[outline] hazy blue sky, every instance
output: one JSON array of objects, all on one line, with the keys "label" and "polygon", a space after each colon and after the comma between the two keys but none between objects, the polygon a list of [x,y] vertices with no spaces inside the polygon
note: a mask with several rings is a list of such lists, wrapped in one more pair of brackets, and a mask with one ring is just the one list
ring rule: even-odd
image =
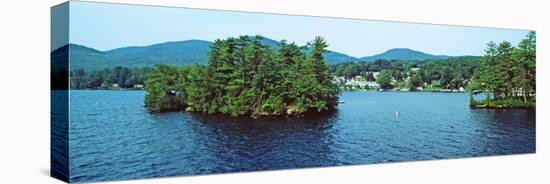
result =
[{"label": "hazy blue sky", "polygon": [[304,44],[318,35],[326,38],[329,44],[329,49],[358,57],[366,56],[380,53],[392,48],[408,48],[433,54],[458,55],[482,55],[486,42],[493,41],[499,42],[505,40],[516,44],[528,32],[521,30],[498,29],[403,23],[312,17],[219,11],[127,5],[83,2],[71,2],[70,17],[70,42],[83,45],[101,50],[106,50],[128,46],[142,46],[171,41],[178,41],[192,39],[213,40],[217,38],[222,38],[247,34],[252,35],[260,34],[266,37],[276,40],[284,39],[295,42],[300,45]]}]

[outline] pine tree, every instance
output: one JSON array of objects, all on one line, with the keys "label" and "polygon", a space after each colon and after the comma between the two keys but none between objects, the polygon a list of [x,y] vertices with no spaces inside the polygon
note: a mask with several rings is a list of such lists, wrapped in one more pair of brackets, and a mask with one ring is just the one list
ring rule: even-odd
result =
[{"label": "pine tree", "polygon": [[513,57],[515,62],[517,75],[514,78],[514,84],[518,87],[522,97],[525,102],[530,93],[534,93],[535,89],[535,75],[536,55],[536,37],[535,32],[532,31],[520,42],[515,50]]}]

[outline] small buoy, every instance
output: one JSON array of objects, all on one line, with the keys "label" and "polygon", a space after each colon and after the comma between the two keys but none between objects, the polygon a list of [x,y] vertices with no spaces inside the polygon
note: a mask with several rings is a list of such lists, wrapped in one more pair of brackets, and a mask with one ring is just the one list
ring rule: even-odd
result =
[{"label": "small buoy", "polygon": [[400,116],[399,115],[398,111],[395,111],[395,112],[396,117]]}]

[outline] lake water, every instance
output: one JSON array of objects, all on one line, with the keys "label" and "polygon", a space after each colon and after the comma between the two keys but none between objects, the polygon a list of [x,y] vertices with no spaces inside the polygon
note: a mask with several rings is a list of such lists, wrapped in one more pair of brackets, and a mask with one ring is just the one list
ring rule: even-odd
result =
[{"label": "lake water", "polygon": [[344,92],[340,98],[346,103],[340,104],[337,112],[317,117],[301,118],[267,118],[259,119],[226,117],[177,112],[156,114],[149,113],[143,106],[144,91],[90,91],[70,91],[70,178],[72,182],[111,180],[248,171],[394,162],[529,153],[535,153],[535,110],[519,109],[498,110],[492,109],[469,109],[468,104],[468,94],[462,93],[392,92]]}]

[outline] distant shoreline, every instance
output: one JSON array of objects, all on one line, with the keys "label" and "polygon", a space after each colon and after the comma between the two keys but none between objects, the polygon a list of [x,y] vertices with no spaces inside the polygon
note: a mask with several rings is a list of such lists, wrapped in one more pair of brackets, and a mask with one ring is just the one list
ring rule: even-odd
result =
[{"label": "distant shoreline", "polygon": [[405,90],[389,89],[387,90],[373,89],[371,90],[342,90],[342,92],[348,92],[361,91],[378,92],[426,92],[443,93],[468,93],[468,91],[451,91],[433,90],[415,90],[417,91]]},{"label": "distant shoreline", "polygon": [[[404,92],[402,93],[409,92],[423,92],[430,93],[428,92],[439,93],[469,93],[466,91],[462,92],[456,91],[432,91],[428,90],[416,91],[411,91],[391,90],[344,90],[341,92]],[[86,89],[69,89],[72,91],[80,91],[78,90],[87,91],[145,91],[145,89],[141,88],[129,88],[111,89],[101,88],[103,89],[84,88]]]},{"label": "distant shoreline", "polygon": [[120,88],[116,89],[110,88],[85,88],[81,89],[68,89],[72,91],[75,90],[82,90],[97,91],[95,90],[99,91],[103,90],[104,91],[145,91],[145,89],[143,88]]}]

